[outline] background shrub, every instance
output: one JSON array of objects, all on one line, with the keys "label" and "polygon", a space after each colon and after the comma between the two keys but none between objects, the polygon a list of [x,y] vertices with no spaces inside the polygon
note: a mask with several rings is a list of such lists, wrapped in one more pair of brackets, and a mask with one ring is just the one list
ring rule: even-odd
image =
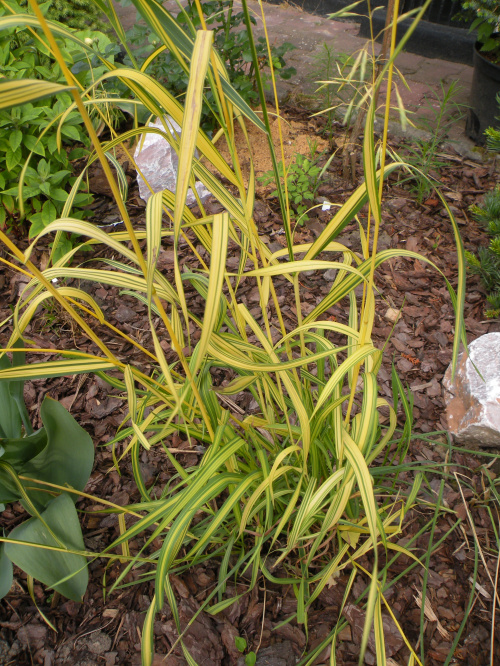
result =
[{"label": "background shrub", "polygon": [[[101,12],[92,0],[49,0],[43,4],[46,8],[46,17],[51,20],[56,21],[63,22],[65,26],[73,29],[82,30],[87,28],[93,30],[101,30],[105,29],[106,25],[102,18]],[[25,0],[21,2],[22,7],[27,5],[27,1]]]},{"label": "background shrub", "polygon": [[[489,318],[500,317],[500,184],[494,190],[486,194],[482,206],[475,205],[470,208],[475,219],[485,227],[491,239],[489,245],[478,249],[477,255],[466,252],[467,263],[470,271],[481,276],[484,285],[489,293],[487,299],[491,307],[486,313]],[[489,127],[486,132],[488,150],[500,153],[500,128]],[[497,98],[500,107],[500,94]]]}]

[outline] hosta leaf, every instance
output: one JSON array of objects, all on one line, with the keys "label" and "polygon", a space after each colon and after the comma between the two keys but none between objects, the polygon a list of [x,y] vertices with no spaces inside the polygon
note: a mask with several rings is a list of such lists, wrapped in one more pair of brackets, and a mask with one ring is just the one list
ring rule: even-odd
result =
[{"label": "hosta leaf", "polygon": [[4,452],[1,457],[3,461],[9,462],[12,466],[17,467],[26,463],[30,460],[38,455],[44,449],[47,444],[47,435],[45,429],[43,428],[26,437],[11,439],[4,439],[0,440],[0,445],[4,448]]},{"label": "hosta leaf", "polygon": [[0,545],[0,599],[4,598],[8,593],[12,585],[13,579],[13,568],[11,560],[6,556],[4,544]]},{"label": "hosta leaf", "polygon": [[[15,402],[11,397],[9,388],[10,384],[10,380],[0,380],[0,436],[7,438],[15,438],[20,437],[22,423],[20,414]],[[12,367],[8,358],[5,354],[0,357],[0,370],[4,370]]]},{"label": "hosta leaf", "polygon": [[[40,412],[43,424],[47,434],[47,445],[38,455],[23,466],[22,470],[24,475],[40,480],[63,486],[69,486],[77,490],[83,490],[91,473],[94,457],[94,448],[92,440],[88,434],[59,402],[46,397],[42,404]],[[30,497],[35,498],[44,506],[50,498],[45,492],[30,491]],[[77,496],[71,495],[75,500]]]},{"label": "hosta leaf", "polygon": [[[31,518],[16,528],[8,535],[11,540],[27,542],[23,544],[9,542],[5,543],[5,552],[9,559],[29,575],[73,601],[81,601],[88,585],[88,574],[85,556],[68,552],[30,547],[29,543],[58,547],[62,544],[69,550],[81,551],[85,549],[75,506],[67,494],[62,494],[51,500],[41,515],[44,522],[37,518]],[[69,576],[68,580],[59,582]]]}]

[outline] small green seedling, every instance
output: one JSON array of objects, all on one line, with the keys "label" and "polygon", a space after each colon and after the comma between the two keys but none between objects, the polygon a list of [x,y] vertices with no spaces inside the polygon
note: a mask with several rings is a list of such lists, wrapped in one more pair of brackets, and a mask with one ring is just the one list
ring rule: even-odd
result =
[{"label": "small green seedling", "polygon": [[[244,653],[247,647],[247,641],[243,637],[235,637],[235,643],[236,647],[240,653]],[[255,652],[251,651],[245,655],[245,662],[246,666],[254,666],[256,662],[256,656]]]},{"label": "small green seedling", "polygon": [[[298,224],[303,225],[308,219],[307,212],[309,207],[308,202],[313,202],[323,174],[331,161],[331,157],[323,168],[318,165],[318,160],[324,153],[317,153],[315,144],[310,144],[310,157],[297,153],[294,160],[286,170],[286,178],[289,201]],[[258,178],[265,186],[275,182],[274,173],[271,169]],[[278,164],[280,179],[284,179],[283,163]],[[274,190],[269,196],[278,197],[278,191]]]}]

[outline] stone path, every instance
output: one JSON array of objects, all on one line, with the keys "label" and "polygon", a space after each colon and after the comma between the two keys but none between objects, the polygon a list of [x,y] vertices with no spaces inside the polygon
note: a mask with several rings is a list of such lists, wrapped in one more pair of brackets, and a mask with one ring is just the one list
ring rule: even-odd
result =
[{"label": "stone path", "polygon": [[[332,20],[305,12],[295,6],[284,4],[279,5],[263,3],[270,42],[278,45],[286,41],[291,43],[297,48],[286,54],[287,65],[293,65],[298,73],[289,81],[278,80],[278,92],[280,100],[288,100],[315,110],[325,106],[324,97],[316,92],[319,86],[317,81],[325,79],[324,55],[328,49],[334,58],[339,60],[355,53],[366,46],[367,40],[358,36],[359,23]],[[464,155],[473,155],[475,146],[465,135],[465,114],[469,99],[472,76],[472,67],[463,64],[427,58],[403,51],[396,61],[396,66],[406,82],[399,80],[398,91],[411,120],[417,128],[425,128],[425,119],[434,124],[439,105],[435,95],[442,96],[442,85],[445,89],[456,80],[459,87],[454,99],[456,103],[462,105],[463,119],[453,124],[448,137],[457,151]],[[136,9],[132,6],[124,8],[117,4],[116,8],[126,30],[130,28],[136,20]],[[263,35],[263,28],[259,3],[254,0],[249,0],[248,4],[257,21],[256,36]],[[401,135],[403,131],[397,120],[398,114],[394,110],[390,132]],[[178,6],[175,0],[166,0],[163,5],[173,13],[178,13]],[[406,132],[411,135],[421,136],[421,132],[409,128]],[[235,0],[235,10],[239,9],[241,1]],[[376,44],[376,52],[381,46]],[[394,107],[396,99],[393,95]]]}]

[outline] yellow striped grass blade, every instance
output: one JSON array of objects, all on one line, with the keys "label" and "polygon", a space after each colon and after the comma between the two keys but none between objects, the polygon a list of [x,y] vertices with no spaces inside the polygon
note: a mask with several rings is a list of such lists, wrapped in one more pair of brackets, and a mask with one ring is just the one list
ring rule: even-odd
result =
[{"label": "yellow striped grass blade", "polygon": [[208,290],[200,339],[199,341],[196,359],[192,368],[192,374],[195,376],[203,361],[211,339],[215,325],[219,316],[220,302],[220,296],[224,279],[228,240],[229,218],[228,213],[214,215],[212,230],[213,230],[209,279]]},{"label": "yellow striped grass blade", "polygon": [[[177,61],[187,73],[186,63],[191,61],[194,48],[192,39],[180,26],[173,16],[161,5],[152,0],[131,0],[146,22],[172,52]],[[230,84],[227,75],[220,80],[225,97],[247,118],[263,131],[265,131],[265,127],[262,121]],[[217,56],[218,69],[222,71],[223,67],[220,57]]]},{"label": "yellow striped grass blade", "polygon": [[[289,375],[284,371],[277,370],[278,374],[284,385],[292,402],[301,426],[302,446],[304,454],[303,461],[304,467],[306,464],[310,446],[310,418],[304,406],[303,400]],[[273,361],[278,365],[279,359],[272,349],[266,337],[249,312],[243,304],[239,304],[238,309],[249,326]]]},{"label": "yellow striped grass blade", "polygon": [[[71,279],[73,278],[92,281],[119,287],[133,291],[147,293],[147,283],[145,279],[139,276],[98,269],[94,269],[76,268],[56,265],[55,267],[45,270],[43,274],[46,279],[63,278]],[[171,303],[179,301],[174,289],[167,283],[168,287],[168,291],[161,285],[156,285],[156,293],[163,299]]]},{"label": "yellow striped grass blade", "polygon": [[[308,323],[315,320],[320,315],[340,300],[348,295],[360,282],[358,275],[351,274],[337,287],[332,288],[330,292],[303,321],[303,323]],[[457,297],[453,288],[442,271],[429,259],[422,255],[407,250],[399,249],[388,249],[377,253],[375,259],[375,269],[385,261],[396,256],[401,257],[409,257],[417,259],[432,266],[443,278],[446,284],[453,305],[456,310],[457,306]],[[371,268],[371,259],[368,259],[356,268],[366,279],[369,276]]]},{"label": "yellow striped grass blade", "polygon": [[[312,245],[304,258],[306,261],[312,259],[325,249],[326,245],[341,232],[360,210],[364,206],[368,199],[367,185],[364,183],[357,188],[328,224]],[[393,162],[386,167],[384,171],[384,178],[387,178],[394,170],[405,167],[404,163]],[[379,170],[376,175],[377,183],[381,175]]]},{"label": "yellow striped grass blade", "polygon": [[16,106],[29,103],[67,91],[73,90],[73,86],[64,85],[42,80],[25,79],[17,80],[0,81],[0,109],[4,110]]},{"label": "yellow striped grass blade", "polygon": [[182,213],[191,179],[192,164],[194,155],[203,102],[203,90],[212,47],[213,37],[213,31],[198,31],[192,55],[190,74],[186,95],[179,152],[173,221],[174,231],[174,260],[175,280],[186,325],[188,326],[187,306],[184,295],[184,290],[180,273],[178,255],[178,243],[181,229]]},{"label": "yellow striped grass blade", "polygon": [[142,666],[152,666],[154,655],[154,620],[156,613],[156,595],[153,595],[150,605],[146,614],[141,637],[141,650]]},{"label": "yellow striped grass blade", "polygon": [[[39,306],[46,300],[54,297],[48,292],[44,291],[31,299],[29,305],[19,318],[19,308],[16,306],[14,313],[14,331],[6,347],[11,347],[24,331]],[[62,296],[71,298],[73,301],[77,300],[81,300],[87,303],[93,310],[98,321],[102,323],[104,319],[103,313],[93,298],[85,292],[71,287],[60,287],[57,292]]]},{"label": "yellow striped grass blade", "polygon": [[76,374],[89,373],[113,369],[117,366],[108,360],[95,358],[88,358],[80,360],[71,360],[51,361],[40,363],[36,363],[14,367],[9,369],[0,370],[0,381],[4,379],[19,380],[25,381],[30,380],[53,377],[68,376]]},{"label": "yellow striped grass blade", "polygon": [[[165,112],[173,118],[178,125],[183,126],[184,108],[172,94],[149,75],[133,69],[124,67],[117,70],[113,69],[99,77],[99,82],[104,82],[109,79],[117,78],[131,89],[149,111],[156,116],[163,117]],[[235,184],[239,183],[233,172],[205,133],[197,128],[197,147],[204,156],[229,180]],[[169,133],[158,128],[140,127],[123,134],[112,142],[102,144],[108,151],[112,146],[123,142],[126,138],[151,133],[159,134],[168,140]],[[216,177],[211,177],[217,182]]]}]

